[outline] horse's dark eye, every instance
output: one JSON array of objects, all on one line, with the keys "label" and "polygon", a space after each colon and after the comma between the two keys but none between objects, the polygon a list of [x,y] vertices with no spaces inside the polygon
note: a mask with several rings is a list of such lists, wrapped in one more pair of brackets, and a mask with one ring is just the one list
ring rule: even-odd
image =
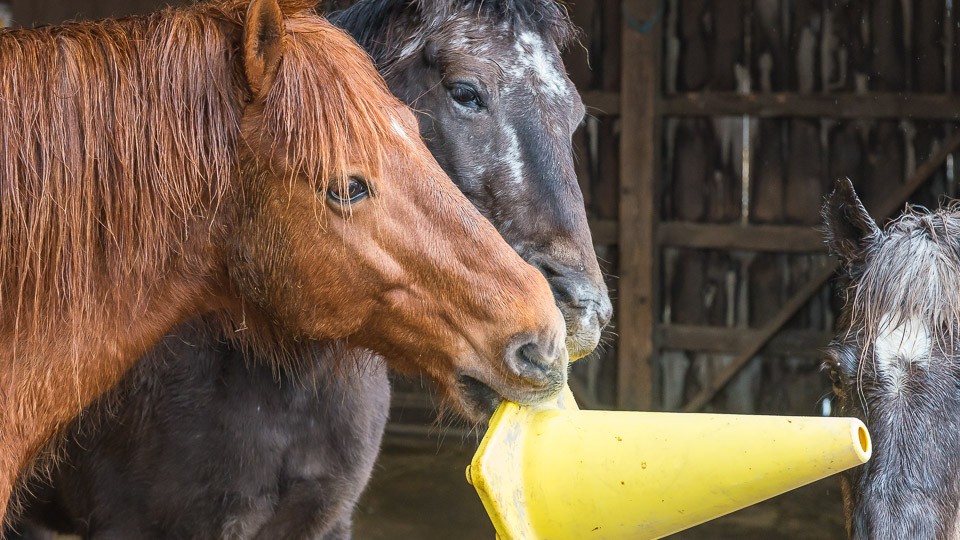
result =
[{"label": "horse's dark eye", "polygon": [[344,181],[330,187],[328,191],[328,197],[334,202],[341,204],[353,204],[363,199],[370,193],[367,184],[361,179],[352,175]]},{"label": "horse's dark eye", "polygon": [[827,371],[835,393],[839,395],[840,392],[843,388],[843,378],[840,369],[839,360],[832,355],[828,355],[824,360],[822,365],[823,370]]},{"label": "horse's dark eye", "polygon": [[451,86],[449,89],[451,96],[458,104],[473,109],[479,109],[483,107],[483,103],[476,89],[466,84],[458,83]]},{"label": "horse's dark eye", "polygon": [[834,366],[830,366],[828,370],[828,374],[832,384],[833,389],[835,394],[839,395],[843,388],[843,380],[838,368]]}]

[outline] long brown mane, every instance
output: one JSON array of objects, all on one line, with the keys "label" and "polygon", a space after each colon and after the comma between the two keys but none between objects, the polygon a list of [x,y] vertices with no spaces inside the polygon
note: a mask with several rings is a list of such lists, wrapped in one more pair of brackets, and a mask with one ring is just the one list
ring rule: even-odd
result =
[{"label": "long brown mane", "polygon": [[[174,275],[206,284],[211,273],[228,287],[223,260],[196,261],[207,238],[217,238],[230,221],[212,217],[238,215],[259,176],[250,171],[279,171],[293,181],[311,183],[321,194],[362,158],[367,174],[377,177],[388,150],[411,143],[396,126],[396,102],[363,52],[344,33],[309,11],[305,1],[281,1],[285,27],[283,54],[275,80],[262,102],[255,102],[243,72],[241,39],[248,0],[224,0],[170,9],[149,16],[0,32],[0,284],[0,443],[0,464],[5,474],[19,470],[59,426],[120,377],[130,364],[89,356],[92,342],[107,355],[119,350],[112,338],[125,330],[104,325],[149,319],[148,309],[158,308],[151,298],[168,298],[179,293]],[[233,334],[231,326],[244,326],[246,313],[240,321],[217,316],[222,332],[277,358],[285,348],[272,342],[273,328]],[[261,124],[245,126],[244,111],[250,106],[263,107]],[[11,477],[0,477],[0,521],[4,505]],[[430,158],[426,152],[410,152],[408,164]],[[130,345],[145,351],[152,343]],[[128,329],[135,340],[144,335]],[[116,357],[130,359],[126,349]],[[177,313],[183,318],[201,314]]]},{"label": "long brown mane", "polygon": [[[189,236],[190,225],[242,197],[236,181],[241,111],[249,96],[237,58],[240,25],[248,1],[229,0],[169,9],[149,16],[0,32],[0,174],[0,335],[39,336],[57,324],[80,325],[110,304],[109,291],[136,280],[147,290]],[[313,2],[281,1],[286,16],[287,44],[276,83],[267,98],[262,136],[300,177],[323,187],[355,151],[379,164],[386,144],[399,143],[381,99],[388,94],[360,49],[348,45],[348,38],[314,14],[302,11]],[[344,81],[344,73],[365,72],[366,76]],[[294,153],[295,148],[312,148],[314,152]]]}]

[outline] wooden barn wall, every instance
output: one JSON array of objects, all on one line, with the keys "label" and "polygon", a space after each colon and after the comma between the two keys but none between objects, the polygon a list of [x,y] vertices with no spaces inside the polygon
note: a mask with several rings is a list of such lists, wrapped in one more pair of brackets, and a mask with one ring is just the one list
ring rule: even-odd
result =
[{"label": "wooden barn wall", "polygon": [[[668,0],[665,4],[661,88],[662,96],[660,229],[661,247],[661,301],[656,332],[661,346],[657,359],[660,409],[682,409],[735,358],[800,288],[832,264],[819,245],[819,208],[835,177],[851,177],[868,210],[877,209],[957,127],[949,107],[933,113],[919,110],[924,103],[957,105],[950,97],[957,84],[956,14],[949,0],[909,1]],[[841,302],[842,282],[833,279],[815,293],[706,408],[731,412],[818,413],[831,384],[819,370],[820,350],[830,339]],[[909,201],[935,207],[943,195],[955,196],[956,184],[952,155]],[[904,113],[885,105],[910,103]]]}]

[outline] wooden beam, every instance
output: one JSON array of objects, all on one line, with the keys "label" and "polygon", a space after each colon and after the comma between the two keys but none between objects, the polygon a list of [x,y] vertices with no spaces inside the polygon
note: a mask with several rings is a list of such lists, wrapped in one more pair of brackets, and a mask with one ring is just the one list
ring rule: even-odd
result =
[{"label": "wooden beam", "polygon": [[620,409],[650,410],[653,402],[653,383],[652,368],[654,349],[653,323],[654,319],[656,256],[654,245],[655,203],[658,199],[656,189],[657,107],[659,60],[659,46],[662,22],[654,23],[648,33],[641,32],[627,24],[627,20],[650,21],[656,16],[662,0],[623,0],[621,16],[621,113],[619,211],[619,247],[620,269],[617,326],[619,334],[618,353],[617,404]]},{"label": "wooden beam", "polygon": [[680,222],[665,222],[658,225],[657,235],[660,245],[678,247],[735,250],[788,252],[821,252],[827,250],[821,233],[812,227],[760,225],[690,223]]},{"label": "wooden beam", "polygon": [[587,109],[587,113],[596,116],[606,115],[611,116],[619,115],[620,111],[620,96],[619,92],[612,92],[593,90],[580,93],[582,100]]},{"label": "wooden beam", "polygon": [[[658,344],[661,350],[678,350],[717,353],[736,353],[746,348],[758,338],[760,330],[752,328],[717,327],[686,325],[658,325]],[[808,355],[819,354],[821,348],[828,344],[834,335],[830,332],[804,329],[802,330],[783,330],[770,339],[761,352],[776,355]]]},{"label": "wooden beam", "polygon": [[[815,273],[809,282],[793,295],[770,321],[761,328],[752,342],[748,344],[726,368],[717,374],[715,378],[683,407],[683,412],[694,412],[701,409],[733,378],[821,287],[834,273],[840,264],[835,262]],[[960,148],[960,132],[947,139],[927,160],[922,163],[905,183],[878,205],[871,215],[879,221],[890,216],[899,210],[916,190],[934,173],[938,170],[948,156]]]},{"label": "wooden beam", "polygon": [[[720,224],[679,222],[663,222],[657,225],[656,234],[657,242],[662,246],[710,249],[809,253],[826,251],[826,247],[821,233],[812,227],[764,225]],[[594,243],[601,245],[616,245],[619,240],[619,226],[615,220],[596,219],[589,222]]]},{"label": "wooden beam", "polygon": [[865,94],[820,94],[764,93],[747,95],[732,93],[703,93],[681,94],[662,99],[661,114],[668,116],[740,116],[745,115],[759,117],[819,117],[853,119],[862,118],[904,118],[953,121],[960,120],[960,96],[950,95],[885,92],[873,92]]}]

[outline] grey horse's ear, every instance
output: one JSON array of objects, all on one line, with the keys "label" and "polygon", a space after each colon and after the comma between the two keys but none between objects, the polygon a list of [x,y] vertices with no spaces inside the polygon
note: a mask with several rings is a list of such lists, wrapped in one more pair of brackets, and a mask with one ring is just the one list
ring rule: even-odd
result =
[{"label": "grey horse's ear", "polygon": [[841,178],[836,181],[834,190],[827,198],[821,213],[826,225],[826,240],[831,252],[841,258],[849,270],[855,264],[863,261],[864,256],[871,246],[879,239],[881,232],[876,223],[868,213],[859,199],[849,178]]},{"label": "grey horse's ear", "polygon": [[422,55],[424,62],[427,66],[434,67],[439,64],[439,56],[440,52],[439,45],[435,39],[428,39],[424,45]]}]

